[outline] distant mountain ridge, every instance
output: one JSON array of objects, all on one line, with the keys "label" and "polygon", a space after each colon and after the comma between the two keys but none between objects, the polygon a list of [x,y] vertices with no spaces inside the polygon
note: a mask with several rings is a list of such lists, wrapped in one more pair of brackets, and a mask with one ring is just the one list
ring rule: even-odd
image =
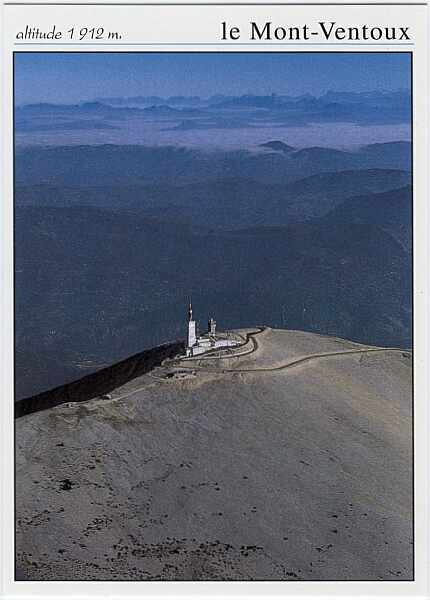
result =
[{"label": "distant mountain ridge", "polygon": [[190,183],[197,181],[225,178],[252,179],[267,184],[284,184],[323,172],[376,169],[411,170],[411,143],[399,141],[388,143],[366,145],[355,151],[345,151],[329,148],[305,148],[286,153],[261,148],[258,153],[245,150],[229,151],[204,151],[182,147],[168,146],[152,146],[119,145],[32,147],[18,149],[16,153],[16,185],[28,185],[46,183],[68,186],[98,186],[102,180],[107,186],[117,183],[153,185]]},{"label": "distant mountain ridge", "polygon": [[180,223],[188,223],[196,227],[205,227],[234,229],[254,226],[279,224],[284,225],[313,220],[328,213],[351,197],[366,193],[371,195],[410,184],[410,172],[394,170],[373,169],[371,170],[345,171],[318,174],[287,184],[268,184],[250,179],[242,179],[233,177],[175,185],[108,185],[93,187],[61,187],[49,184],[16,186],[16,206],[59,207],[81,206],[106,208],[138,214],[143,217],[155,217]]},{"label": "distant mountain ridge", "polygon": [[242,98],[262,98],[275,99],[279,102],[296,102],[306,100],[320,99],[331,102],[335,101],[354,102],[359,102],[368,101],[368,102],[397,100],[402,99],[407,100],[410,96],[410,89],[399,89],[397,90],[377,90],[362,92],[352,92],[328,90],[328,91],[319,95],[305,94],[301,94],[296,96],[283,94],[277,94],[265,96],[251,95],[247,95],[237,96],[218,94],[206,97],[196,95],[188,96],[181,95],[171,96],[147,95],[100,97],[96,97],[91,101],[105,104],[118,105],[132,105],[136,104],[149,105],[159,104],[184,105],[204,105],[218,104],[222,102],[227,102]]},{"label": "distant mountain ridge", "polygon": [[[277,94],[266,95],[216,96],[208,98],[178,96],[165,98],[156,96],[139,96],[128,98],[104,98],[72,104],[37,103],[17,106],[15,110],[15,125],[18,143],[29,143],[38,139],[37,135],[54,131],[86,131],[88,140],[99,143],[96,129],[118,128],[121,132],[121,143],[128,143],[134,139],[129,130],[139,129],[145,134],[147,125],[152,124],[151,133],[152,137],[156,128],[160,136],[165,138],[165,132],[199,132],[217,130],[248,130],[286,128],[303,128],[318,124],[327,126],[347,123],[367,127],[377,125],[390,127],[411,126],[411,107],[410,92],[404,90],[383,93],[378,91],[365,93],[329,92],[318,97],[307,94],[295,97]],[[85,124],[86,119],[98,119],[99,126]],[[62,145],[52,135],[49,142],[54,145]],[[72,117],[75,121],[72,126],[67,123]],[[117,140],[119,134],[114,134],[113,139]],[[89,135],[93,129],[94,137]]]}]

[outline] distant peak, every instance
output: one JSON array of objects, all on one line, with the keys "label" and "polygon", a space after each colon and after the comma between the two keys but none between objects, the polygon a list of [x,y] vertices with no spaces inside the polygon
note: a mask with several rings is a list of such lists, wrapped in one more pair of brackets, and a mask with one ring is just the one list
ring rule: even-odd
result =
[{"label": "distant peak", "polygon": [[261,146],[259,147],[268,148],[272,150],[278,151],[286,153],[292,152],[296,149],[295,148],[286,144],[282,141],[274,140],[275,141],[270,141],[259,145]]}]

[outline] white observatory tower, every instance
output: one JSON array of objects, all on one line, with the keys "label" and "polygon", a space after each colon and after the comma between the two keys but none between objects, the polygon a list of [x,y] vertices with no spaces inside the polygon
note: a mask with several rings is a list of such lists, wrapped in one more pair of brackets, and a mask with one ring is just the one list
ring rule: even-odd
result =
[{"label": "white observatory tower", "polygon": [[193,314],[191,300],[190,302],[188,312],[188,330],[187,341],[186,356],[193,356],[193,348],[197,343],[196,326],[196,322],[193,318]]}]

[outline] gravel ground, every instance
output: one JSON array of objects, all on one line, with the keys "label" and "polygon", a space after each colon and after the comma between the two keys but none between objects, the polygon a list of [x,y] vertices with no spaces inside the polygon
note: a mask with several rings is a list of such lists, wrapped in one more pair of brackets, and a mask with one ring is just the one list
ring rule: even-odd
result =
[{"label": "gravel ground", "polygon": [[[412,580],[412,362],[410,352],[366,352],[363,346],[308,333],[266,330],[255,336],[259,346],[254,353],[227,361],[232,368],[254,368],[254,372],[225,372],[226,361],[211,360],[212,373],[199,368],[185,372],[168,364],[115,390],[111,399],[68,404],[19,418],[16,422],[16,455],[17,579],[36,580]],[[278,367],[298,356],[363,348],[363,353],[321,357],[284,370],[258,372],[258,368]]]}]

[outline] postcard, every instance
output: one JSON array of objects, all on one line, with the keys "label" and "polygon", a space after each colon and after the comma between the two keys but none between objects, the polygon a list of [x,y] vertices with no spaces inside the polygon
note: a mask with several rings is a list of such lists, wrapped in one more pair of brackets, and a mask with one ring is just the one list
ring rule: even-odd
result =
[{"label": "postcard", "polygon": [[313,4],[309,3],[115,3],[5,2],[3,43],[3,334],[3,598],[257,596],[428,597],[428,305],[428,3]]}]

